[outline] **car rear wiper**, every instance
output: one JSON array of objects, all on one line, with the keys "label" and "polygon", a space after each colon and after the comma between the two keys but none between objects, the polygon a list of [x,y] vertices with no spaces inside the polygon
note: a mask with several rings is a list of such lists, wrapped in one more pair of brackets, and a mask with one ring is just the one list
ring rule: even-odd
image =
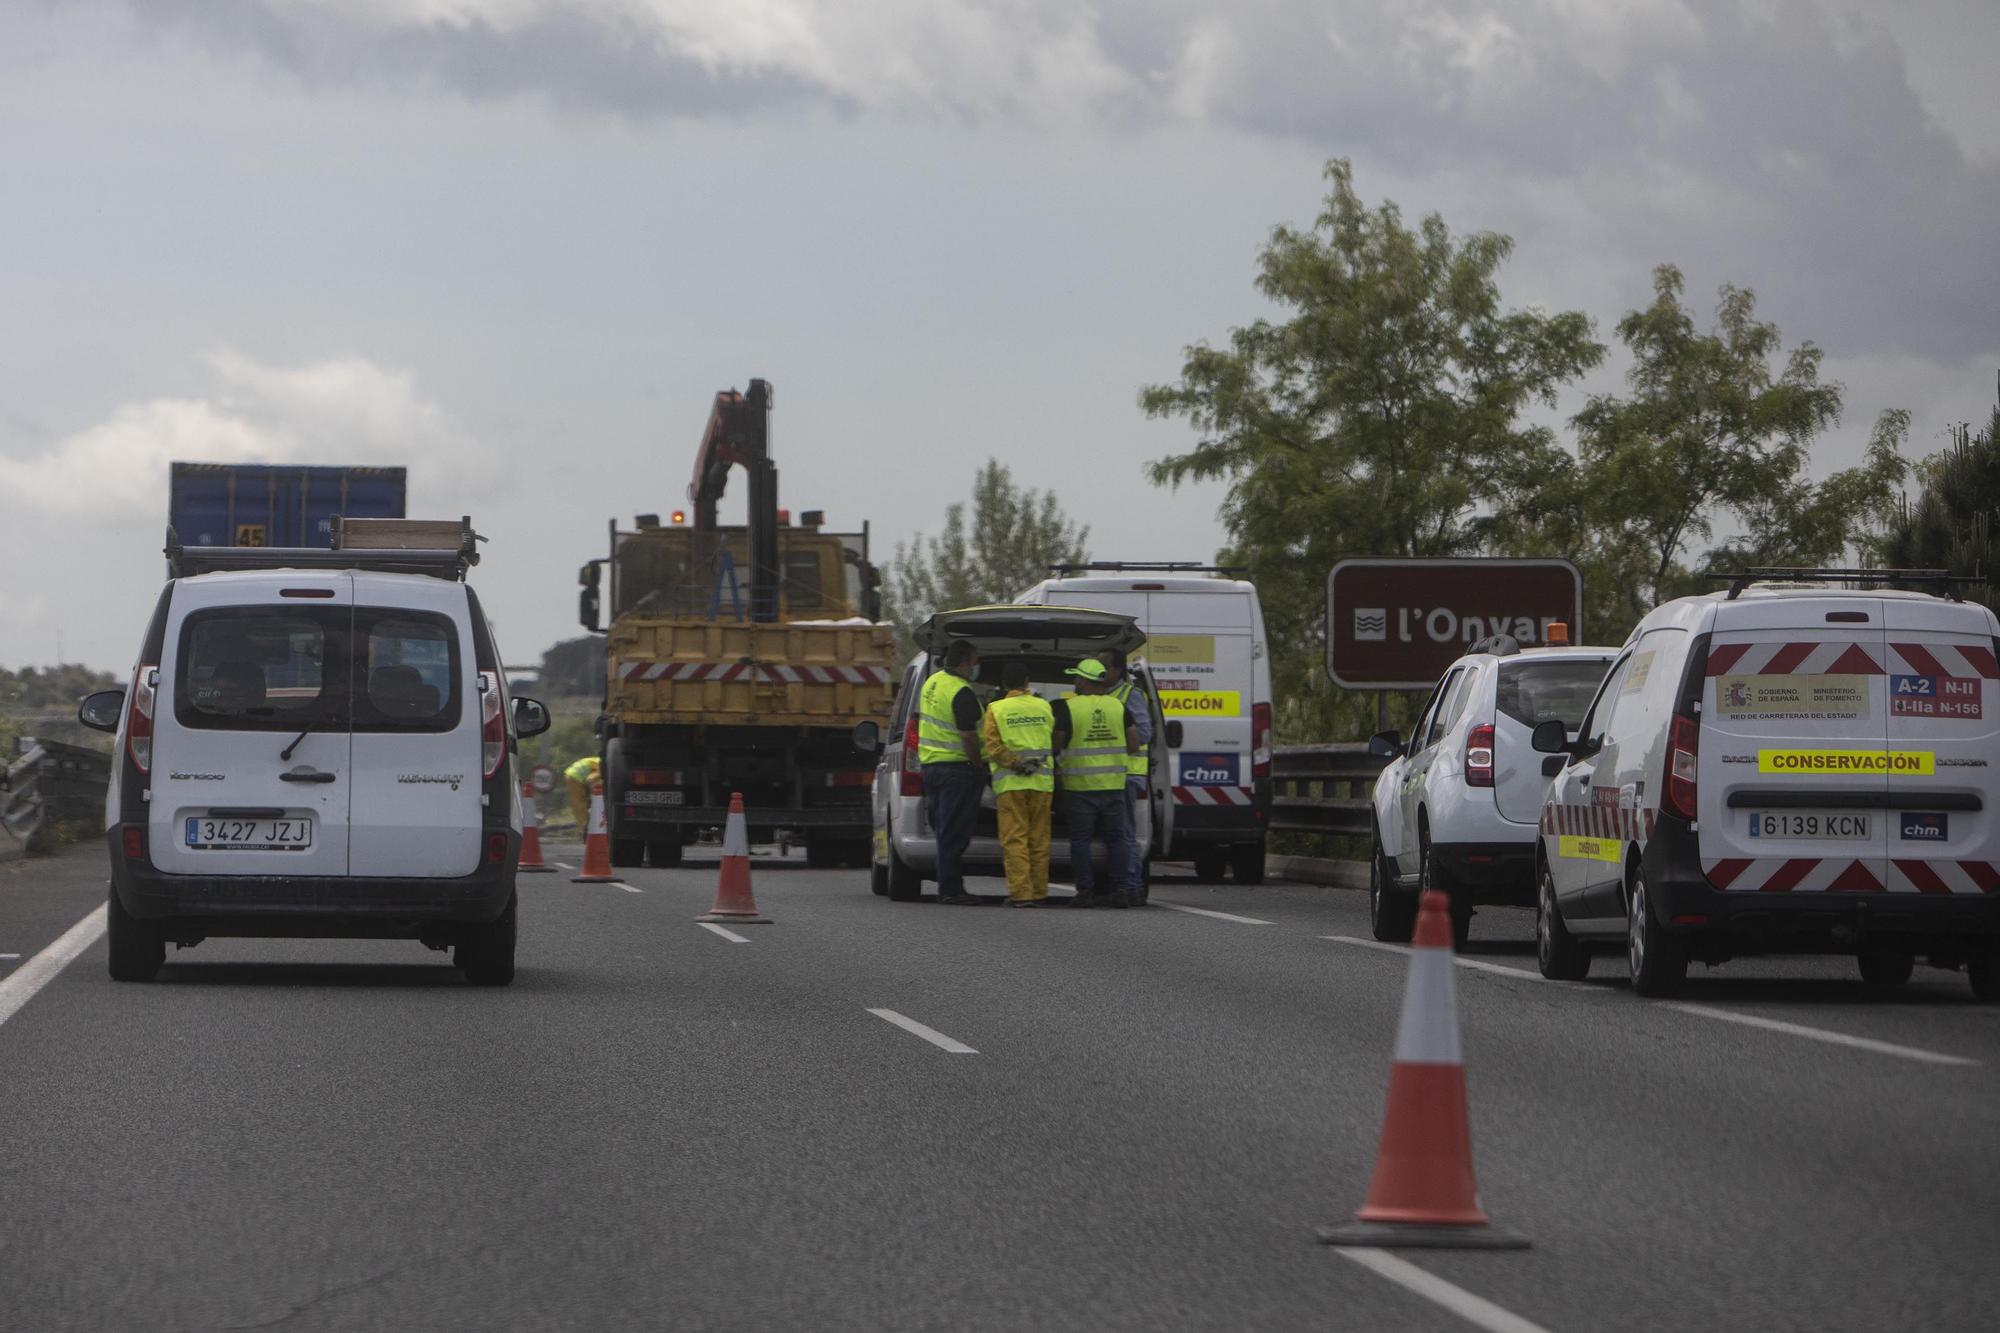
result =
[{"label": "car rear wiper", "polygon": [[315,725],[329,723],[337,720],[329,714],[311,721],[281,752],[281,760],[288,761],[292,758],[293,754],[306,737],[311,734]]}]

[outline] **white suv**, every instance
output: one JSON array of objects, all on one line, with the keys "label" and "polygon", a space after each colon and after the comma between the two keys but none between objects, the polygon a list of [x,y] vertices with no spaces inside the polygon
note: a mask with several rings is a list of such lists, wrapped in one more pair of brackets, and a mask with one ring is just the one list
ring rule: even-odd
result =
[{"label": "white suv", "polygon": [[490,628],[453,552],[223,550],[175,555],[185,576],[170,578],[157,603],[128,690],[103,691],[81,701],[79,719],[118,738],[105,816],[112,871],[108,911],[110,973],[118,980],[149,980],[164,960],[165,946],[224,936],[406,938],[456,952],[454,961],[475,984],[504,985],[513,976],[521,809],[514,757],[518,738],[547,730],[548,711],[535,699],[510,699]]},{"label": "white suv", "polygon": [[1536,835],[1552,766],[1531,746],[1537,724],[1555,720],[1573,732],[1617,652],[1603,647],[1520,649],[1509,636],[1481,642],[1445,672],[1421,710],[1407,742],[1393,730],[1371,739],[1371,751],[1392,759],[1376,779],[1373,798],[1370,912],[1373,934],[1382,941],[1407,941],[1411,936],[1420,888],[1440,888],[1451,896],[1455,940],[1464,943],[1475,904],[1533,905]]}]

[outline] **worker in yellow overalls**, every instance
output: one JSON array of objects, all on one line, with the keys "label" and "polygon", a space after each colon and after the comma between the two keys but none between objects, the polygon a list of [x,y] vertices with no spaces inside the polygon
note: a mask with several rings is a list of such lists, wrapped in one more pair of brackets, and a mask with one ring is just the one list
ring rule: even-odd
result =
[{"label": "worker in yellow overalls", "polygon": [[1030,908],[1043,906],[1048,897],[1051,812],[1055,783],[1052,756],[1054,717],[1051,705],[1031,692],[1027,664],[1016,661],[1007,663],[1001,676],[1006,695],[988,708],[982,732],[983,752],[991,770],[1010,907]]},{"label": "worker in yellow overalls", "polygon": [[601,761],[597,755],[588,755],[572,763],[564,771],[571,806],[579,833],[587,833],[591,786],[600,780]]}]

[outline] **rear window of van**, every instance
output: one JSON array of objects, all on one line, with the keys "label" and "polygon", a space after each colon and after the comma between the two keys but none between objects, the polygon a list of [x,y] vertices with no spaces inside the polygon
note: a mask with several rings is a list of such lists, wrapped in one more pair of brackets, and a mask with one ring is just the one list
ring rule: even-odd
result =
[{"label": "rear window of van", "polygon": [[1497,684],[1497,711],[1530,728],[1549,720],[1560,720],[1567,730],[1574,731],[1579,725],[1606,672],[1610,661],[1567,660],[1503,662]]},{"label": "rear window of van", "polygon": [[230,607],[205,609],[189,614],[181,627],[175,695],[176,718],[185,727],[216,730],[286,730],[312,726],[371,731],[450,731],[457,726],[463,707],[460,685],[462,661],[456,624],[443,614],[383,608],[302,608]]}]

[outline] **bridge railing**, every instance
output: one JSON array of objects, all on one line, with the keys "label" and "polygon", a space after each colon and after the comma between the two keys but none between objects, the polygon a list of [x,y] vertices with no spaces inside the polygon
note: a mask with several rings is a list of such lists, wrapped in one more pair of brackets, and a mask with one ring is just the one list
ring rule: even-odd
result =
[{"label": "bridge railing", "polygon": [[1334,836],[1367,837],[1370,831],[1370,796],[1375,779],[1388,760],[1369,753],[1365,742],[1304,745],[1273,748],[1271,829],[1277,831]]},{"label": "bridge railing", "polygon": [[0,825],[14,841],[32,851],[47,850],[57,825],[73,822],[86,824],[94,831],[101,820],[110,774],[110,757],[99,751],[52,741],[24,738],[21,757],[0,769]]}]

